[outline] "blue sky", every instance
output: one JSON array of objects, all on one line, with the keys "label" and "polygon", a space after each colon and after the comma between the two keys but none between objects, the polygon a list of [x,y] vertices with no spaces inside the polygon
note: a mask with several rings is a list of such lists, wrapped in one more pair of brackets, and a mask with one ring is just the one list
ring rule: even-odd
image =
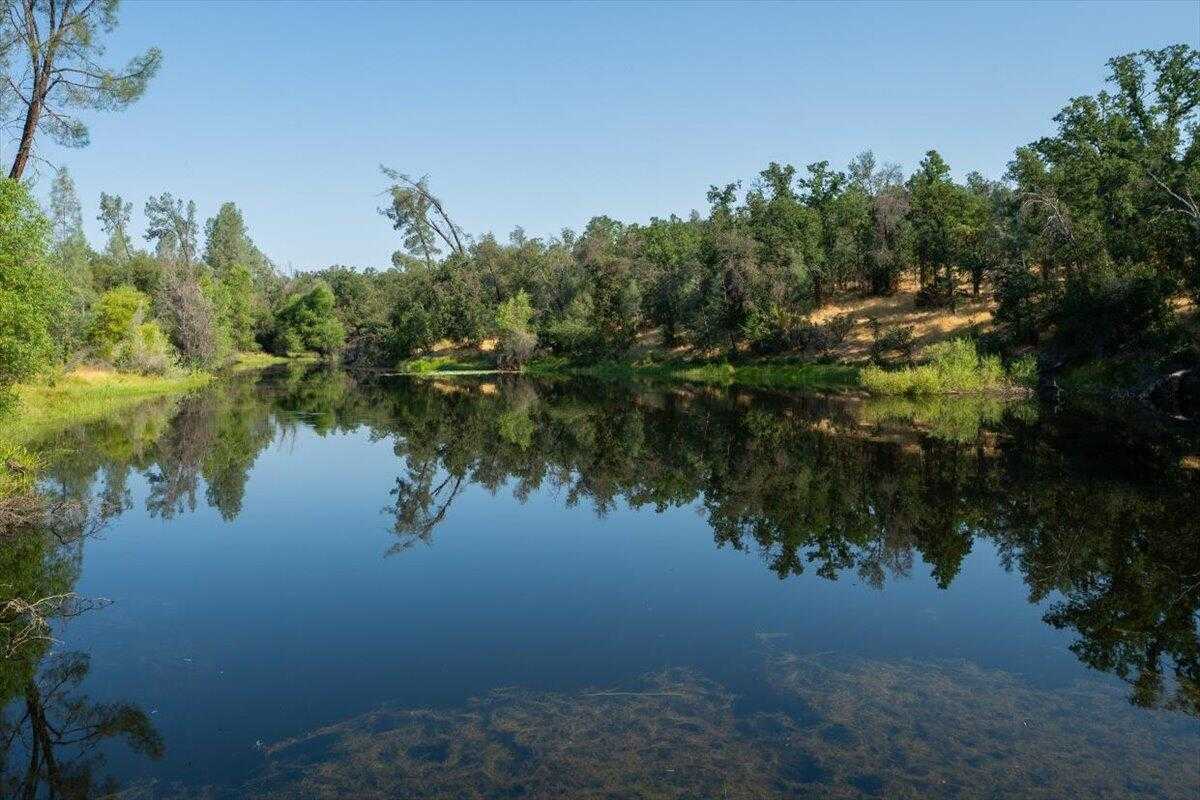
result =
[{"label": "blue sky", "polygon": [[434,187],[467,231],[504,234],[519,224],[531,235],[549,235],[603,213],[629,222],[702,207],[708,185],[750,178],[772,159],[802,165],[825,158],[840,167],[863,148],[911,169],[927,149],[937,148],[961,176],[974,168],[998,177],[1015,147],[1043,134],[1068,97],[1100,89],[1107,57],[1183,41],[1200,47],[1200,3],[798,4],[450,4],[279,2],[247,3],[126,0],[109,55],[121,61],[141,46],[158,45],[165,53],[164,68],[144,99],[122,114],[88,114],[93,144],[82,151],[43,146],[41,155],[70,169],[80,189],[90,236],[101,242],[94,216],[101,189],[133,200],[138,228],[144,198],[165,190],[196,200],[204,217],[228,199],[241,206],[257,243],[282,266],[386,266],[398,239],[376,211],[384,184],[378,164],[430,176]]}]

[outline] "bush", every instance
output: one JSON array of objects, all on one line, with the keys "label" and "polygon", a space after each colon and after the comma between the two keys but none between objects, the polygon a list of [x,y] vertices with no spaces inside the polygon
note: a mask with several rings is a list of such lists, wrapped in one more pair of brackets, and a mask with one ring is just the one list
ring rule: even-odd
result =
[{"label": "bush", "polygon": [[833,347],[842,344],[853,328],[855,323],[854,317],[850,314],[841,314],[833,317],[826,322],[823,327]]},{"label": "bush", "polygon": [[1043,282],[1024,264],[1010,264],[998,273],[996,285],[997,310],[995,316],[999,338],[1008,348],[1027,344],[1035,344],[1044,325],[1045,303]]},{"label": "bush", "polygon": [[915,306],[919,308],[939,308],[954,307],[958,293],[953,281],[947,275],[939,274],[919,289],[914,299]]},{"label": "bush", "polygon": [[530,331],[514,331],[503,336],[498,347],[498,363],[501,368],[508,369],[517,369],[526,364],[536,351],[537,343],[537,336]]},{"label": "bush", "polygon": [[529,297],[522,289],[500,305],[497,311],[496,321],[499,333],[498,354],[498,363],[502,368],[511,369],[521,368],[532,356],[537,347],[537,337],[529,327],[534,313]]},{"label": "bush", "polygon": [[873,366],[865,368],[861,374],[861,385],[873,394],[896,395],[978,394],[983,392],[1008,390],[1020,386],[1028,386],[1037,373],[1030,359],[1015,362],[1011,370],[1006,371],[999,357],[994,355],[980,355],[973,341],[966,339],[956,339],[929,346],[926,351],[928,362],[919,366],[892,371]]},{"label": "bush", "polygon": [[1036,387],[1038,379],[1037,359],[1032,355],[1026,355],[1011,362],[1008,369],[1008,377],[1013,384],[1029,388]]},{"label": "bush", "polygon": [[173,371],[178,365],[174,350],[168,338],[157,322],[152,321],[130,326],[126,334],[113,348],[111,358],[113,365],[122,370],[147,375],[162,375]]},{"label": "bush", "polygon": [[877,364],[884,364],[900,358],[905,363],[911,363],[915,344],[913,340],[913,328],[909,326],[900,326],[881,334],[877,320],[872,319],[871,323],[874,338],[869,349],[870,360]]},{"label": "bush", "polygon": [[97,356],[107,361],[112,361],[114,354],[114,349],[129,337],[131,330],[140,326],[148,313],[150,302],[147,296],[132,286],[124,285],[104,292],[97,300],[87,334],[88,343]]},{"label": "bush", "polygon": [[331,355],[339,349],[345,340],[345,330],[334,314],[334,296],[328,284],[322,281],[305,293],[296,295],[289,299],[277,316],[278,328],[274,343],[276,351],[283,355],[311,351],[324,355]]},{"label": "bush", "polygon": [[593,311],[593,304],[589,293],[581,293],[574,298],[569,305],[564,316],[547,325],[544,332],[551,348],[557,353],[571,355],[580,355],[593,349],[596,339],[591,320]]},{"label": "bush", "polygon": [[1052,311],[1057,327],[1055,341],[1066,354],[1077,357],[1108,357],[1123,351],[1141,349],[1163,349],[1169,344],[1175,331],[1169,301],[1176,287],[1171,280],[1148,266],[1124,267],[1106,266],[1094,269],[1068,280]]}]

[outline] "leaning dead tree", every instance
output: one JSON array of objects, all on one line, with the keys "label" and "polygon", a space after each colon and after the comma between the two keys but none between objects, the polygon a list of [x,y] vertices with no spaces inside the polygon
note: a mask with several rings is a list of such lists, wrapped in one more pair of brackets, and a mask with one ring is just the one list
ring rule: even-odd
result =
[{"label": "leaning dead tree", "polygon": [[380,213],[392,221],[393,226],[403,237],[403,243],[409,254],[424,259],[427,265],[432,265],[434,258],[446,251],[455,256],[466,256],[463,230],[452,220],[440,199],[430,191],[427,175],[418,179],[381,165],[381,172],[393,183],[386,191],[391,201],[389,205],[380,209]]}]

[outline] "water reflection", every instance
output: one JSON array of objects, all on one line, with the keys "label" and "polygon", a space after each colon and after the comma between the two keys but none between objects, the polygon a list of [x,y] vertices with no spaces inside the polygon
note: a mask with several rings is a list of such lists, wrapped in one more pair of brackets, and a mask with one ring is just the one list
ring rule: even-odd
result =
[{"label": "water reflection", "polygon": [[0,721],[0,786],[4,797],[33,799],[43,797],[71,800],[115,796],[120,787],[116,780],[104,774],[104,758],[97,750],[106,740],[119,739],[135,752],[152,759],[161,758],[164,748],[163,741],[142,709],[129,703],[105,703],[93,701],[77,688],[89,671],[89,658],[83,653],[67,653],[50,657],[41,667],[36,678],[26,678],[19,701],[10,704]]},{"label": "water reflection", "polygon": [[103,524],[104,519],[126,507],[123,494],[111,505],[108,490],[94,504],[82,489],[86,484],[71,483],[69,473],[60,473],[51,488],[43,523],[5,531],[0,537],[0,796],[11,798],[93,798],[113,796],[120,786],[105,771],[101,747],[110,740],[121,740],[134,751],[155,760],[163,754],[163,742],[144,712],[134,704],[95,702],[78,689],[90,669],[88,654],[77,652],[54,652],[54,627],[70,617],[92,610],[99,602],[76,596],[73,589],[79,573],[85,540]]},{"label": "water reflection", "polygon": [[[1200,714],[1200,516],[1195,431],[1115,422],[1085,410],[1051,416],[993,402],[877,403],[687,387],[663,388],[489,379],[408,382],[295,366],[271,373],[242,373],[187,398],[153,402],[46,442],[47,490],[57,502],[76,502],[99,523],[133,510],[132,478],[149,481],[144,513],[169,520],[206,504],[231,521],[241,513],[249,474],[262,451],[307,429],[323,436],[360,430],[392,444],[397,460],[391,493],[378,499],[395,539],[384,556],[438,544],[440,529],[470,486],[511,495],[518,503],[549,487],[569,506],[585,505],[601,516],[625,507],[654,511],[694,506],[705,520],[716,545],[753,554],[780,579],[854,577],[880,589],[924,563],[937,587],[952,587],[971,548],[986,540],[1027,587],[1030,602],[1048,602],[1045,623],[1073,632],[1072,651],[1082,664],[1127,681],[1126,702],[1092,686],[1065,693],[1038,691],[972,665],[815,657],[764,642],[761,669],[774,691],[807,714],[735,714],[730,690],[686,670],[655,673],[640,687],[606,687],[579,694],[506,690],[455,710],[387,709],[270,746],[264,774],[238,792],[270,796],[348,796],[358,775],[370,775],[383,796],[439,796],[439,788],[464,787],[460,796],[594,796],[596,792],[674,796],[971,796],[981,788],[1044,786],[1044,794],[1181,796],[1200,779],[1174,744],[1180,721]],[[86,660],[54,661],[43,641],[0,665],[0,690],[8,703],[4,796],[102,796],[97,762],[50,757],[64,742],[60,721],[38,731],[34,708],[61,706],[60,719],[102,738],[121,737],[149,757],[163,749],[143,714],[131,705],[93,705],[64,691],[86,671]],[[86,538],[46,531],[0,541],[0,582],[8,599],[71,593]],[[1147,737],[1112,737],[1136,716]],[[1133,784],[1111,783],[1126,772]]]}]

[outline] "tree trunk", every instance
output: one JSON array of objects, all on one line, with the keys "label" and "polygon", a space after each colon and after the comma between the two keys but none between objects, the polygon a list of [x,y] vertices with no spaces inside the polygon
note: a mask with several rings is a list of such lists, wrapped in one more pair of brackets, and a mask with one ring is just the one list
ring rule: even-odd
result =
[{"label": "tree trunk", "polygon": [[47,82],[44,73],[35,78],[23,127],[19,146],[9,174],[10,179],[20,180],[30,158],[47,87]]}]

